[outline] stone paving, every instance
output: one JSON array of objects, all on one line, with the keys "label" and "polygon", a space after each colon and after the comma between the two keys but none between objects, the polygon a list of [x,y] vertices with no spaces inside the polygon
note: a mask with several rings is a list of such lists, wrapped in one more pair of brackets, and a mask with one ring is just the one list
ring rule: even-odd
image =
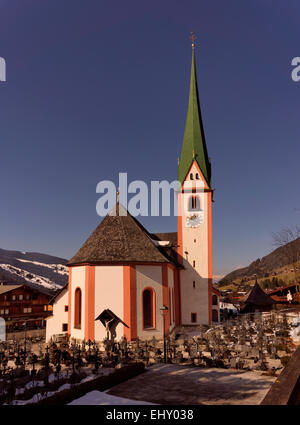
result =
[{"label": "stone paving", "polygon": [[263,376],[261,372],[255,371],[248,372],[229,369],[201,368],[159,364],[151,367],[144,373],[112,388],[108,394],[135,400],[141,400],[158,404],[191,405],[211,404],[216,405],[257,405],[261,402],[276,378],[268,376]]}]

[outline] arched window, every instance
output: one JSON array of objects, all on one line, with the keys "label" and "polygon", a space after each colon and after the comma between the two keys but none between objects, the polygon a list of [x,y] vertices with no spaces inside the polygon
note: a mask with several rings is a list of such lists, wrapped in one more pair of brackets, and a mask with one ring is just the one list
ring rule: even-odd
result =
[{"label": "arched window", "polygon": [[212,305],[218,305],[218,302],[217,295],[214,294],[212,297]]},{"label": "arched window", "polygon": [[143,327],[144,329],[151,328],[155,328],[155,291],[151,288],[146,288],[143,292],[142,296],[143,316]]},{"label": "arched window", "polygon": [[200,174],[196,173],[196,180],[199,180],[199,175]]},{"label": "arched window", "polygon": [[190,173],[190,180],[193,180],[193,173]]},{"label": "arched window", "polygon": [[81,324],[82,306],[82,293],[80,288],[77,288],[75,291],[75,307],[74,311],[75,311],[74,323],[74,327],[79,329],[81,328]]},{"label": "arched window", "polygon": [[198,196],[193,195],[193,196],[190,197],[188,201],[188,210],[191,211],[200,211],[200,200]]}]

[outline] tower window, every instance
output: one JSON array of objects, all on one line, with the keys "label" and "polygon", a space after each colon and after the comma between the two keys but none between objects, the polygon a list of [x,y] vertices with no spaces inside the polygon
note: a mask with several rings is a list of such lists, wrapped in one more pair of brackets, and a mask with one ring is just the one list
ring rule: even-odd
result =
[{"label": "tower window", "polygon": [[193,288],[197,287],[196,286],[195,281],[193,281]]},{"label": "tower window", "polygon": [[196,239],[194,239],[194,243],[196,243]]},{"label": "tower window", "polygon": [[195,264],[196,266],[195,260],[193,260],[193,267],[195,267]]},{"label": "tower window", "polygon": [[81,329],[81,321],[82,303],[82,295],[80,287],[75,290],[75,308],[74,327],[80,329]]},{"label": "tower window", "polygon": [[68,312],[68,305],[65,305],[65,307],[64,311],[67,312]]},{"label": "tower window", "polygon": [[196,323],[197,321],[197,313],[191,313],[191,321],[192,323]]},{"label": "tower window", "polygon": [[200,211],[200,200],[198,196],[194,195],[190,197],[188,201],[188,210],[191,211]]},{"label": "tower window", "polygon": [[190,180],[191,180],[195,179],[193,177],[193,173],[190,173]]},{"label": "tower window", "polygon": [[196,180],[199,180],[199,175],[200,174],[196,173]]},{"label": "tower window", "polygon": [[67,323],[63,323],[62,326],[62,332],[67,332],[68,330],[68,324]]}]

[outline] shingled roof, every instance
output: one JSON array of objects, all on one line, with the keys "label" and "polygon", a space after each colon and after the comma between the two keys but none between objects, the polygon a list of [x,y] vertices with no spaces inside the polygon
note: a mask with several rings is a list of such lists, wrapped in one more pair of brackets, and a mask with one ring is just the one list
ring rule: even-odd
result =
[{"label": "shingled roof", "polygon": [[155,233],[151,234],[151,237],[156,240],[161,241],[169,241],[169,245],[168,246],[176,247],[177,245],[177,232],[169,232],[165,233]]},{"label": "shingled roof", "polygon": [[[164,255],[174,264],[179,268],[183,268],[183,266],[182,265],[178,263],[177,244],[177,232],[171,232],[167,233],[159,233],[151,234],[151,238],[159,243],[159,242],[163,242],[163,245],[158,244],[157,247],[160,251]],[[164,243],[168,242],[168,244]]]},{"label": "shingled roof", "polygon": [[132,262],[151,263],[155,262],[160,263],[167,263],[173,261],[169,258],[167,258],[152,240],[150,233],[121,205],[117,204],[98,226],[76,254],[71,258],[67,264],[69,266],[89,263],[90,264],[98,264],[110,262],[121,263]]},{"label": "shingled roof", "polygon": [[270,305],[274,303],[274,300],[262,290],[258,283],[256,282],[251,291],[245,298],[244,302],[247,304],[251,304],[259,306],[263,306]]}]

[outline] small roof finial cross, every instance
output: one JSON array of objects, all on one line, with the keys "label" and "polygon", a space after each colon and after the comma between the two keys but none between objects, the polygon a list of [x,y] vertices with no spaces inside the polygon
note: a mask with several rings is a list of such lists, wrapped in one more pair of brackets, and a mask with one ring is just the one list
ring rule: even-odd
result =
[{"label": "small roof finial cross", "polygon": [[119,201],[120,189],[118,186],[117,192],[117,196],[116,211],[116,215],[119,216]]},{"label": "small roof finial cross", "polygon": [[192,42],[192,47],[194,50],[195,45],[195,41],[197,38],[194,31],[191,31],[190,34],[190,38]]}]

